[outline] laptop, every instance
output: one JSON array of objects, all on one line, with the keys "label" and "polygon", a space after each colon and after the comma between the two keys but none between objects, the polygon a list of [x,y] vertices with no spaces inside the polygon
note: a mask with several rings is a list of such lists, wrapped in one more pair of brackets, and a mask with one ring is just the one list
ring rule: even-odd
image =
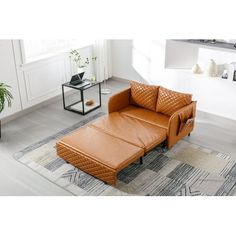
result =
[{"label": "laptop", "polygon": [[83,78],[85,72],[83,72],[78,74],[77,74],[73,76],[72,77],[70,81],[70,84],[73,85],[77,85],[83,83],[82,77]]}]

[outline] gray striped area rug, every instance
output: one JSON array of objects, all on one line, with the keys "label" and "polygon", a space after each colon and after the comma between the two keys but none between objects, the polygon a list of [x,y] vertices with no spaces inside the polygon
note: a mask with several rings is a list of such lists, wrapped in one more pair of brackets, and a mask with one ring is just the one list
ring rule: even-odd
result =
[{"label": "gray striped area rug", "polygon": [[55,147],[56,141],[65,135],[80,128],[80,127],[105,114],[101,112],[39,142],[24,149],[14,155],[15,159],[55,184],[69,192],[73,195],[84,196],[159,196],[215,196],[236,195],[236,162],[229,156],[188,142],[183,140],[179,142],[170,150],[160,147],[156,147],[145,156],[141,166],[138,162],[132,164],[118,174],[118,182],[116,187],[108,186],[98,179],[72,166],[56,155]]}]

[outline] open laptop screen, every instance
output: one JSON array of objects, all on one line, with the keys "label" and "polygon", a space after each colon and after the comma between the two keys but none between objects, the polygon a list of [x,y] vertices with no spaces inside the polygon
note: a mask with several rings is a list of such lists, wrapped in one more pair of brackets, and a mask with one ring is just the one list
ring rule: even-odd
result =
[{"label": "open laptop screen", "polygon": [[83,82],[82,78],[83,78],[85,72],[84,72],[77,74],[73,76],[72,77],[70,81],[70,84],[75,85],[79,84]]}]

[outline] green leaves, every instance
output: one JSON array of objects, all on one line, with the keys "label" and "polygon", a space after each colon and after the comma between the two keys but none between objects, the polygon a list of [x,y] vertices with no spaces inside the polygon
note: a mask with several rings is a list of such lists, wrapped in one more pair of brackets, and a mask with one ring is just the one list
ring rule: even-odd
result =
[{"label": "green leaves", "polygon": [[11,93],[8,89],[11,88],[11,87],[3,83],[0,83],[0,113],[2,112],[5,106],[5,104],[6,102],[9,108],[12,104],[13,97]]},{"label": "green leaves", "polygon": [[86,66],[82,65],[81,64],[81,57],[78,51],[76,50],[71,50],[70,53],[70,58],[72,58],[72,59],[76,64],[79,68],[82,68]]},{"label": "green leaves", "polygon": [[[70,53],[70,57],[76,64],[78,68],[83,68],[90,64],[90,61],[88,57],[83,61],[82,60],[80,55],[78,51],[76,50],[71,50]],[[98,58],[96,57],[93,57],[90,59],[94,61]]]}]

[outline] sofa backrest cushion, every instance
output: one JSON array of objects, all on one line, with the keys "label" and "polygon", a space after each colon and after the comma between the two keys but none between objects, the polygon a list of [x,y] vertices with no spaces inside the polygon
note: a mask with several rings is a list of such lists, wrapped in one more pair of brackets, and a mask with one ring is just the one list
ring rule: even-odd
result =
[{"label": "sofa backrest cushion", "polygon": [[166,115],[170,116],[176,111],[187,105],[189,105],[192,101],[192,96],[191,94],[187,94],[174,91],[161,87],[159,89],[157,101],[156,112],[159,112]]},{"label": "sofa backrest cushion", "polygon": [[154,111],[156,110],[156,106],[157,100],[158,91],[159,87],[158,86],[142,84],[137,82],[131,81],[130,86],[131,84],[131,91],[130,104],[138,106]]}]

